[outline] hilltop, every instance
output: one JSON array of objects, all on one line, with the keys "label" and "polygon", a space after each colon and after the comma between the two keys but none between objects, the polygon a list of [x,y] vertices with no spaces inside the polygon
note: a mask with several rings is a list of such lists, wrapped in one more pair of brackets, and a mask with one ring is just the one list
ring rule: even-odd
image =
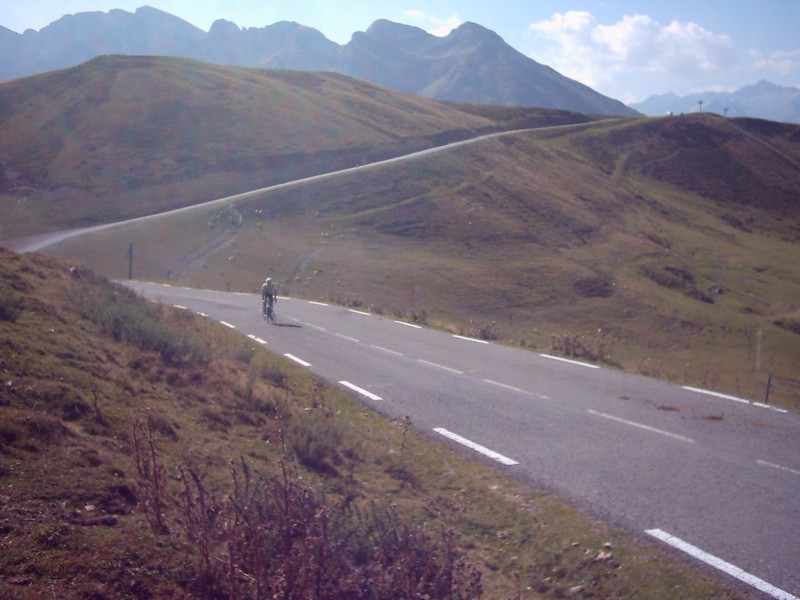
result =
[{"label": "hilltop", "polygon": [[8,215],[2,237],[13,237],[40,230],[71,227],[144,215],[298,178],[349,167],[489,132],[510,128],[588,121],[576,113],[509,108],[483,112],[400,93],[337,74],[221,67],[186,59],[118,56],[98,58],[75,68],[0,84],[0,155],[0,189],[3,212]]}]

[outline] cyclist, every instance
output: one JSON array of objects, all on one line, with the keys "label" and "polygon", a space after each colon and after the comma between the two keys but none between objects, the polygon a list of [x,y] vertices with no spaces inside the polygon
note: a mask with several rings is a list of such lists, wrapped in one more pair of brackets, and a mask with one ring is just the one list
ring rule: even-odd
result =
[{"label": "cyclist", "polygon": [[274,303],[276,298],[276,286],[270,277],[268,277],[262,287],[261,293],[262,301],[262,314],[266,316],[267,312],[267,304],[271,307]]}]

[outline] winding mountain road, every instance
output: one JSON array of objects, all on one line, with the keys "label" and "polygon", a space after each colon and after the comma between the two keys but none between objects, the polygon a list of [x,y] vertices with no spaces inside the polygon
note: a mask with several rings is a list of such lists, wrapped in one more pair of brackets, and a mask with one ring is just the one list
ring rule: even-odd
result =
[{"label": "winding mountain road", "polygon": [[[307,177],[220,198],[206,202],[183,207],[160,213],[151,214],[122,221],[68,230],[33,235],[15,239],[0,240],[0,244],[18,253],[33,252],[39,251],[76,237],[125,225],[149,221],[180,214],[187,214],[193,211],[214,206],[230,206],[242,201],[271,192],[367,169],[373,169],[397,162],[422,158],[428,155],[449,150],[465,145],[472,144],[498,137],[526,132],[568,131],[596,125],[602,121],[593,122],[496,132],[421,150],[383,160]],[[619,120],[611,118],[606,121]]]},{"label": "winding mountain road", "polygon": [[[125,282],[149,298],[197,312],[221,322],[353,394],[370,406],[398,418],[410,416],[416,426],[524,481],[546,487],[617,525],[652,537],[770,597],[796,600],[800,593],[800,416],[742,399],[669,384],[612,370],[444,333],[354,310],[295,299],[281,299],[277,305],[279,326],[268,326],[261,321],[259,299],[253,295],[181,288],[137,282]],[[500,132],[383,161],[268,187],[165,213],[176,214],[212,204],[229,205],[274,190],[412,158],[515,132]],[[117,223],[2,242],[16,252],[38,251],[83,234],[124,224]],[[164,214],[140,217],[123,223],[156,219]]]},{"label": "winding mountain road", "polygon": [[415,426],[520,479],[547,488],[619,526],[656,538],[773,598],[796,599],[800,591],[800,417],[791,412],[737,398],[674,385],[605,368],[449,334],[357,310],[284,297],[277,302],[278,327],[262,322],[259,299],[256,295],[190,289],[139,282],[125,282],[146,297],[215,319],[360,398],[364,403],[399,419],[409,415]]}]

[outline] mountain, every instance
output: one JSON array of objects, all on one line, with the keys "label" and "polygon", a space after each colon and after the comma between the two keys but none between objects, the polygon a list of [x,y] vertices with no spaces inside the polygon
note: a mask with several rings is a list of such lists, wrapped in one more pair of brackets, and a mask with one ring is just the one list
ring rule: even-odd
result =
[{"label": "mountain", "polygon": [[339,72],[398,90],[437,99],[463,102],[553,108],[588,114],[635,115],[634,110],[544,66],[514,50],[495,33],[475,23],[465,23],[445,37],[435,37],[418,28],[380,20],[372,24],[367,31],[354,33],[350,42],[342,46],[328,40],[318,31],[292,22],[282,22],[261,28],[240,28],[227,20],[216,21],[207,33],[178,18],[149,7],[141,7],[132,14],[123,10],[83,13],[66,16],[38,32],[30,30],[21,35],[6,29],[0,31],[0,82],[50,70],[74,66],[102,54],[181,56],[219,64],[255,67]]},{"label": "mountain", "polygon": [[701,109],[700,102],[702,102],[702,110],[732,117],[748,117],[800,124],[800,88],[783,87],[763,80],[754,85],[746,86],[735,92],[729,93],[720,93],[710,92],[690,95],[683,97],[670,93],[652,96],[643,102],[631,104],[631,107],[644,114],[658,116],[670,113],[674,114],[696,112]]},{"label": "mountain", "polygon": [[569,110],[589,114],[633,115],[622,104],[601,95],[586,86],[561,75],[549,67],[540,64],[510,47],[495,33],[475,23],[465,23],[443,38],[433,36],[418,28],[381,20],[376,22],[365,32],[354,35],[338,64],[339,71],[392,88],[435,98],[460,102],[528,106]]}]

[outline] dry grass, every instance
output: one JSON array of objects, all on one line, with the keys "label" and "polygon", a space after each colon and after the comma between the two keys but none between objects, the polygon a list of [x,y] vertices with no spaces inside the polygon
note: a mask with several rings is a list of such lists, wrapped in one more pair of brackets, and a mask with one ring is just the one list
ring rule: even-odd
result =
[{"label": "dry grass", "polygon": [[[83,261],[108,277],[127,277],[126,245],[134,243],[134,277],[178,280],[209,288],[252,291],[268,272],[292,295],[339,301],[481,337],[590,357],[636,371],[760,399],[768,373],[774,375],[771,401],[800,408],[798,310],[797,212],[786,194],[799,188],[796,175],[775,152],[749,152],[748,138],[708,115],[673,121],[631,120],[509,136],[411,162],[365,170],[219,208],[128,225],[71,241],[53,249],[71,262],[2,253],[0,457],[0,594],[17,597],[199,596],[235,585],[208,566],[231,555],[185,523],[199,515],[174,498],[232,498],[231,462],[256,465],[269,482],[289,460],[313,498],[319,493],[360,507],[391,502],[411,532],[421,521],[452,535],[457,554],[480,571],[486,596],[494,598],[562,597],[573,589],[608,597],[733,597],[731,593],[653,548],[429,442],[406,423],[391,423],[223,329],[172,309],[144,307],[89,272],[65,267]],[[400,95],[336,76],[228,69],[172,59],[115,59],[0,86],[4,193],[0,199],[5,237],[90,222],[121,219],[440,143],[487,129],[586,121],[563,113],[446,105]],[[795,129],[742,123],[791,158],[796,155]],[[734,172],[760,167],[770,176],[727,193],[724,183]],[[119,317],[141,325],[131,331],[119,326]],[[759,193],[757,206],[744,200]]]},{"label": "dry grass", "polygon": [[[586,147],[631,154],[604,141],[607,135],[634,137],[640,122],[612,123],[566,134],[519,134],[408,162],[360,172],[265,195],[237,204],[235,224],[227,208],[159,221],[159,226],[131,226],[64,244],[57,250],[61,255],[81,257],[109,276],[126,277],[124,247],[109,245],[122,238],[139,248],[134,276],[161,280],[169,276],[202,287],[251,291],[266,273],[281,282],[282,290],[297,296],[358,305],[406,318],[424,316],[427,323],[470,335],[489,335],[509,343],[551,351],[565,335],[593,340],[602,329],[604,352],[581,352],[625,369],[693,385],[713,384],[716,390],[762,401],[770,374],[775,384],[769,400],[788,408],[799,408],[800,338],[790,324],[798,319],[797,301],[800,279],[792,221],[781,216],[786,209],[778,195],[774,210],[730,204],[692,194],[633,170],[629,158],[624,169],[610,159],[585,159]],[[737,215],[750,211],[747,231]],[[646,135],[654,136],[652,121],[644,121]]]},{"label": "dry grass", "polygon": [[[592,520],[541,492],[533,491],[481,464],[471,463],[414,431],[411,422],[390,422],[224,328],[180,311],[149,305],[87,271],[37,255],[18,256],[1,251],[0,279],[25,302],[16,320],[0,320],[2,384],[0,400],[0,595],[11,597],[249,597],[295,585],[287,597],[335,596],[358,597],[347,585],[385,585],[383,597],[417,597],[408,586],[434,597],[479,597],[502,598],[560,597],[581,585],[586,593],[610,597],[736,597],[731,591],[667,557],[664,551]],[[176,362],[146,341],[164,336],[202,341],[209,352]],[[118,335],[108,325],[107,310],[116,310],[163,332],[156,338]],[[85,299],[107,298],[93,308]]]},{"label": "dry grass", "polygon": [[558,111],[498,110],[487,116],[419,97],[395,92],[335,74],[222,67],[174,57],[100,57],[78,67],[0,84],[0,153],[4,157],[0,177],[0,208],[6,216],[0,236],[10,238],[46,230],[61,229],[140,216],[408,152],[466,137],[480,131],[508,128],[522,122],[579,122],[587,118]]}]

